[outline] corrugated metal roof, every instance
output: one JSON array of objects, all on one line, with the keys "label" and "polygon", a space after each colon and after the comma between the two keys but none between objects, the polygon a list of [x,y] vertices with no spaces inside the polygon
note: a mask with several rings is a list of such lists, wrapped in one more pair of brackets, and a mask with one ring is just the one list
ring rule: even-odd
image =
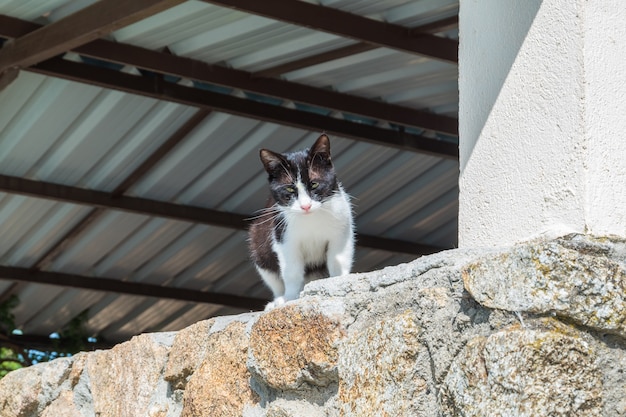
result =
[{"label": "corrugated metal roof", "polygon": [[[45,268],[49,271],[259,297],[269,297],[247,258],[246,233],[242,231],[109,209],[100,210],[72,203],[0,193],[0,265],[32,268],[75,227],[89,217],[90,221]],[[22,71],[17,79],[0,93],[0,174],[102,191],[112,192],[150,155],[198,112],[193,107]],[[258,148],[286,151],[309,147],[325,126],[315,132],[213,111],[153,168],[126,191],[127,195],[248,215],[263,207],[267,196],[266,176],[258,159]],[[331,137],[334,164],[346,189],[353,197],[357,228],[360,233],[448,248],[456,245],[458,201],[458,162],[341,137]],[[253,72],[351,44],[354,40],[197,1],[189,1],[110,34],[115,41],[157,50],[167,48],[173,54]],[[115,342],[144,331],[175,330],[212,315],[240,311],[219,306],[25,283],[14,286],[0,279],[0,294],[17,293],[22,302],[15,312],[17,324],[26,332],[45,335],[57,330],[82,311],[89,308],[88,330],[94,335]],[[379,48],[285,73],[282,79],[391,103],[457,116],[457,66],[386,48]],[[459,1],[401,0],[381,2],[373,0],[341,1],[311,2],[411,28],[457,14]],[[0,14],[34,21],[55,20],[92,2],[11,0],[0,2]],[[359,247],[354,270],[366,271],[411,260],[414,256]],[[451,29],[442,35],[455,38],[458,34]]]}]

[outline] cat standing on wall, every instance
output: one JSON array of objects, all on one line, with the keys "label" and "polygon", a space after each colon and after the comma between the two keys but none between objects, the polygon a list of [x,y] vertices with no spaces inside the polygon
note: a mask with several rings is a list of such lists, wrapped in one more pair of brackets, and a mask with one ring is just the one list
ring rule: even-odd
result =
[{"label": "cat standing on wall", "polygon": [[354,234],[351,207],[348,196],[337,179],[331,159],[329,138],[323,133],[310,149],[291,153],[281,154],[264,149],[260,150],[260,158],[268,174],[271,195],[266,208],[253,222],[249,231],[249,239],[251,256],[259,273],[274,295],[274,300],[265,308],[268,310],[298,297],[306,282],[315,279],[349,274],[352,266],[354,250]]}]

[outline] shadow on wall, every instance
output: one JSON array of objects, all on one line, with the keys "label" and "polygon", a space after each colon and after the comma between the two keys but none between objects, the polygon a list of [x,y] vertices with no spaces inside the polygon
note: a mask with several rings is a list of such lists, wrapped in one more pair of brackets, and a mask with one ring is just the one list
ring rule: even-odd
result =
[{"label": "shadow on wall", "polygon": [[[498,97],[500,92],[542,4],[543,0],[460,0],[459,36],[460,40],[459,63],[459,119],[463,128],[458,132],[462,135],[460,145],[460,173],[464,171],[466,163],[470,160],[474,147]],[[492,48],[500,52],[497,62],[493,59]],[[485,13],[476,13],[475,8],[481,8]],[[482,65],[474,65],[477,60]],[[506,7],[501,6],[503,2],[507,3]]]}]

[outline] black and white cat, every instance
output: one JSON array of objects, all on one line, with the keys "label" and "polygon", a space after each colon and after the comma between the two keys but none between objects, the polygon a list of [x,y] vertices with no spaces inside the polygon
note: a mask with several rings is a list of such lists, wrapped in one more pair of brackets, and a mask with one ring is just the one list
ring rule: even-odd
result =
[{"label": "black and white cat", "polygon": [[352,213],[349,198],[338,181],[331,160],[329,138],[323,133],[309,150],[280,154],[264,149],[260,150],[260,158],[268,174],[271,196],[265,209],[253,222],[249,231],[249,239],[251,256],[259,273],[274,295],[274,301],[268,304],[266,311],[298,297],[306,282],[314,279],[349,274],[352,266],[354,250],[354,237]]}]

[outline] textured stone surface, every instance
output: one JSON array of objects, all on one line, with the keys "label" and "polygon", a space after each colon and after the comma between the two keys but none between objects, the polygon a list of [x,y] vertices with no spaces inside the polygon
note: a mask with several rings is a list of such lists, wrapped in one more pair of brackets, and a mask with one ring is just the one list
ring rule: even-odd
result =
[{"label": "textured stone surface", "polygon": [[145,334],[136,337],[107,351],[97,351],[90,355],[85,366],[89,375],[90,389],[93,401],[94,412],[98,417],[155,416],[164,415],[168,408],[167,403],[167,387],[162,379],[162,375],[168,357],[169,347],[173,340],[173,334]]},{"label": "textured stone surface", "polygon": [[483,257],[467,266],[463,272],[465,286],[474,299],[485,306],[512,311],[522,311],[542,314],[551,313],[599,330],[615,332],[626,338],[626,241],[620,239],[594,238],[578,235],[571,235],[547,242],[533,242],[517,245],[503,252]]},{"label": "textured stone surface", "polygon": [[2,393],[0,401],[0,415],[5,416],[25,417],[35,414],[39,407],[39,402],[38,398],[41,392],[41,374],[42,366],[21,369],[10,373],[0,380],[0,392]]},{"label": "textured stone surface", "polygon": [[536,329],[525,329],[517,327],[503,330],[486,337],[477,337],[471,340],[455,360],[445,380],[443,395],[448,403],[446,409],[448,415],[476,416],[497,415],[509,415],[529,417],[541,415],[558,416],[602,416],[602,376],[596,366],[597,355],[592,346],[580,332],[559,323],[541,322]]},{"label": "textured stone surface", "polygon": [[61,415],[90,417],[117,416],[181,417],[208,415],[254,417],[423,416],[593,416],[626,417],[626,338],[623,331],[624,266],[626,247],[622,239],[573,235],[554,240],[531,242],[503,250],[455,250],[424,257],[410,263],[372,272],[316,281],[306,286],[302,298],[271,311],[216,318],[198,323],[177,333],[141,335],[108,351],[91,352],[17,371],[0,380],[0,416],[36,417]]},{"label": "textured stone surface", "polygon": [[257,377],[271,388],[283,390],[296,390],[307,384],[318,386],[325,386],[337,381],[337,343],[344,333],[341,323],[334,317],[327,316],[315,307],[289,305],[283,308],[275,309],[261,316],[252,328],[250,340],[250,366]]},{"label": "textured stone surface", "polygon": [[246,322],[234,321],[222,330],[209,335],[207,342],[204,346],[206,353],[201,365],[192,375],[184,393],[182,417],[213,416],[232,417],[241,416],[245,407],[255,404],[259,401],[258,395],[252,391],[249,383],[250,375],[246,366],[246,361],[248,354],[248,336],[246,332]]},{"label": "textured stone surface", "polygon": [[176,334],[169,357],[164,376],[165,380],[171,383],[174,389],[183,389],[185,388],[189,378],[193,373],[202,363],[207,353],[207,345],[209,341],[210,334],[210,330],[214,323],[213,319],[199,322],[182,330]]},{"label": "textured stone surface", "polygon": [[304,401],[290,401],[279,399],[269,404],[266,411],[260,415],[267,417],[299,417],[303,416],[310,417],[326,417],[327,415],[323,408],[319,407],[314,404]]},{"label": "textured stone surface", "polygon": [[83,417],[83,415],[79,409],[76,405],[74,401],[74,394],[70,391],[64,391],[49,405],[45,409],[41,415],[41,417],[57,417],[61,416],[66,417]]},{"label": "textured stone surface", "polygon": [[51,362],[37,365],[11,372],[0,381],[0,416],[28,417],[38,415],[65,390],[72,388],[68,379],[73,368],[74,358],[62,358]]},{"label": "textured stone surface", "polygon": [[342,345],[340,359],[340,373],[339,392],[340,414],[346,416],[360,416],[381,415],[398,416],[419,415],[421,403],[428,400],[426,393],[428,389],[427,381],[430,377],[430,364],[427,350],[419,341],[419,331],[414,314],[408,311],[402,314],[382,320],[362,331],[354,334]]}]

